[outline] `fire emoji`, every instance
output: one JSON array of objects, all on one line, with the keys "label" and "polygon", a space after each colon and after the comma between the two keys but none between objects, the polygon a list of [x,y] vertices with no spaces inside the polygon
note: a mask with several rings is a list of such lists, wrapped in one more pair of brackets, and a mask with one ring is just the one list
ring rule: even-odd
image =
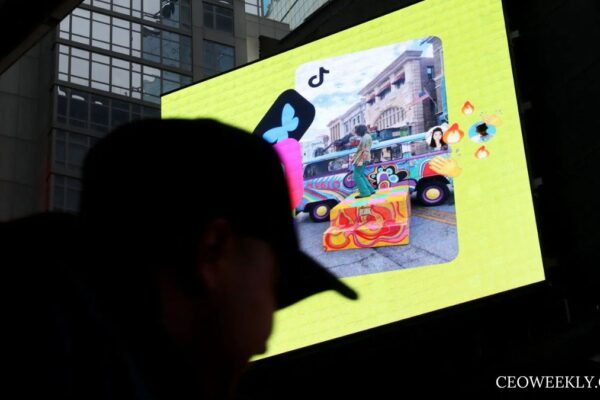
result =
[{"label": "fire emoji", "polygon": [[482,146],[478,148],[478,149],[475,153],[475,157],[479,159],[483,159],[487,158],[490,154],[490,152],[484,147],[486,146]]},{"label": "fire emoji", "polygon": [[474,108],[473,104],[468,101],[466,101],[463,106],[461,110],[463,114],[468,115],[470,115],[474,112]]},{"label": "fire emoji", "polygon": [[444,142],[448,144],[455,144],[459,142],[464,136],[464,131],[460,130],[460,129],[457,123],[455,123],[450,126],[450,128],[444,133],[443,138]]}]

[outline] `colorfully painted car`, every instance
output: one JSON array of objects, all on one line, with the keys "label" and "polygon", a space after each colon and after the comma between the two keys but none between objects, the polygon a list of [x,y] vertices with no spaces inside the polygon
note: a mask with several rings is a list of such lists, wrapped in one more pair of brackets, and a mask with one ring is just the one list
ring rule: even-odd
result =
[{"label": "colorfully painted car", "polygon": [[[374,143],[371,150],[372,160],[370,165],[366,166],[365,172],[372,185],[379,189],[409,184],[411,191],[416,191],[418,201],[423,205],[432,206],[443,204],[451,193],[448,186],[452,184],[450,179],[435,172],[429,167],[429,161],[436,156],[449,157],[450,149],[435,151],[426,141],[426,132]],[[308,212],[312,220],[317,222],[328,221],[331,208],[356,191],[356,184],[352,178],[351,157],[355,149],[323,155],[304,163],[304,191],[302,201],[296,209],[297,212]]]}]

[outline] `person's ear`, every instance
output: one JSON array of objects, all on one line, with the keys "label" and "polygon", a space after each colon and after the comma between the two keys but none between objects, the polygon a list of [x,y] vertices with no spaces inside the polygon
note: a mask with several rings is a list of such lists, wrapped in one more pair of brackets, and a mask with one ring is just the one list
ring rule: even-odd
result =
[{"label": "person's ear", "polygon": [[208,289],[214,289],[219,285],[222,274],[222,262],[227,255],[235,245],[235,234],[231,226],[230,222],[224,219],[215,219],[206,224],[199,238],[198,247],[198,261],[197,266],[198,270],[198,274],[204,285]]}]

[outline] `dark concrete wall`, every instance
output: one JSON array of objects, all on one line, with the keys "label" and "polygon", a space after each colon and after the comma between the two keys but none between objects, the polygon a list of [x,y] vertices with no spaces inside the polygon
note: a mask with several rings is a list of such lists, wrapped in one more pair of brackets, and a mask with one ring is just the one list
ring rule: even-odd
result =
[{"label": "dark concrete wall", "polygon": [[0,77],[0,221],[26,216],[45,209],[44,193],[45,195],[46,159],[51,113],[51,80],[54,69],[54,59],[51,47],[52,31]]},{"label": "dark concrete wall", "polygon": [[46,0],[42,1],[2,0],[0,4],[0,16],[2,16],[2,24],[0,24],[0,36],[2,40],[0,44],[0,75],[4,72],[48,33],[75,7],[83,0]]}]

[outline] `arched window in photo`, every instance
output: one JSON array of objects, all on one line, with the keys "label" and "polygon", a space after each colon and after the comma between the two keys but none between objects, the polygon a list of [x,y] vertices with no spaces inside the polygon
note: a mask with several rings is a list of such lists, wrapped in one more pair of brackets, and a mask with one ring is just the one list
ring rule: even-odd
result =
[{"label": "arched window in photo", "polygon": [[390,107],[381,113],[376,121],[375,125],[380,129],[384,129],[392,127],[397,126],[405,119],[405,113],[403,108],[397,107]]}]

